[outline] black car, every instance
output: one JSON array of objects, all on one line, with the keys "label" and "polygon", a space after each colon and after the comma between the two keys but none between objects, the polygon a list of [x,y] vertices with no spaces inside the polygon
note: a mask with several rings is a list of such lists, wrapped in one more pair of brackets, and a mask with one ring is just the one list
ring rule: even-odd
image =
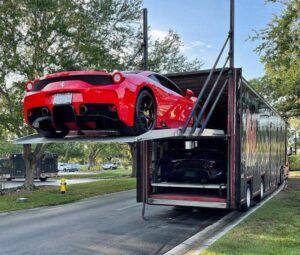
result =
[{"label": "black car", "polygon": [[222,151],[209,149],[205,150],[195,149],[191,149],[189,150],[172,150],[167,152],[161,160],[160,165],[161,181],[170,182],[197,183],[218,183],[225,182],[226,178],[226,165],[225,156]]}]

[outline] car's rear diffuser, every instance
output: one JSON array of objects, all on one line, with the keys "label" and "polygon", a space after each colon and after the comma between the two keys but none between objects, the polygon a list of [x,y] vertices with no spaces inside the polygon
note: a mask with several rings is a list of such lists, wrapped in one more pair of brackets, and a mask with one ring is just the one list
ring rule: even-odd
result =
[{"label": "car's rear diffuser", "polygon": [[[88,133],[81,135],[76,134],[71,134],[63,138],[46,138],[42,137],[37,134],[27,136],[16,139],[12,141],[15,144],[34,144],[55,143],[78,142],[89,142],[112,143],[131,143],[135,142],[152,140],[165,139],[188,139],[193,140],[205,138],[217,138],[215,137],[226,139],[226,136],[223,130],[211,129],[204,129],[201,135],[195,135],[190,136],[190,128],[188,128],[185,134],[181,134],[180,129],[174,128],[176,129],[164,129],[152,130],[138,136],[123,136],[117,135],[113,132],[102,132],[97,135]],[[198,134],[197,129],[195,134]]]}]

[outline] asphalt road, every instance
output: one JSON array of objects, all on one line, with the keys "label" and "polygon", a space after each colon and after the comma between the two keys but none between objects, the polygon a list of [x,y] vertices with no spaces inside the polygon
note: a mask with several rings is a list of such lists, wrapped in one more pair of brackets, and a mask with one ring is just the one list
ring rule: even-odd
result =
[{"label": "asphalt road", "polygon": [[30,255],[65,254],[86,254],[90,255],[97,254],[125,255],[130,254],[142,255],[153,254],[163,254],[194,234],[222,217],[229,212],[221,210],[200,210],[188,211],[176,210],[172,207],[146,206],[147,222],[141,218],[141,205],[135,202],[135,191],[127,191],[65,205],[52,207],[0,214],[0,255],[13,255],[26,254]]},{"label": "asphalt road", "polygon": [[[48,179],[47,181],[43,182],[42,182],[39,180],[34,180],[34,184],[37,186],[60,186],[60,180],[58,179]],[[11,181],[6,181],[4,182],[4,186],[6,189],[10,188],[14,188],[22,186],[24,183],[24,179],[14,179]],[[92,182],[102,180],[100,179],[85,178],[75,179],[67,179],[66,177],[66,181],[68,185],[71,184],[75,184]]]}]

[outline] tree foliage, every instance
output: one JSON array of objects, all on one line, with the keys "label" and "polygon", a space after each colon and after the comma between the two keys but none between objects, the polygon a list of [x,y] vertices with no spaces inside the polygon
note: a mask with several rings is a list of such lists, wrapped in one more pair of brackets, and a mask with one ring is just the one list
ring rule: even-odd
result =
[{"label": "tree foliage", "polygon": [[274,0],[270,2],[280,2],[284,5],[283,12],[279,15],[274,15],[273,19],[268,24],[266,28],[256,32],[255,36],[252,37],[252,40],[260,40],[260,45],[255,49],[260,54],[262,63],[265,65],[265,76],[254,81],[256,88],[268,98],[275,106],[281,112],[288,116],[300,117],[300,32],[300,3],[298,0],[280,1]]},{"label": "tree foliage", "polygon": [[[168,34],[162,38],[158,38],[154,39],[150,37],[149,40],[149,46],[148,69],[155,72],[162,73],[168,73],[190,71],[195,71],[200,69],[203,64],[203,62],[198,59],[190,60],[183,54],[181,50],[184,45],[179,35],[173,30],[169,30]],[[142,41],[142,35],[140,32],[137,36],[138,40],[132,45],[130,54],[126,56],[127,61],[125,61],[126,65],[123,67],[126,69],[134,69],[139,70],[143,68],[143,59],[141,43]]]}]

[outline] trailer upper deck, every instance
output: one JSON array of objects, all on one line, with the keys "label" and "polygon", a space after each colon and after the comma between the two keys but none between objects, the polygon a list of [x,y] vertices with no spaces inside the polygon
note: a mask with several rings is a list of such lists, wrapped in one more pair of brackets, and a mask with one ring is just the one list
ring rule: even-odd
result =
[{"label": "trailer upper deck", "polygon": [[201,135],[197,135],[190,136],[189,134],[190,128],[188,128],[185,134],[181,134],[180,129],[166,129],[152,130],[138,136],[109,136],[104,133],[101,135],[96,136],[88,135],[70,135],[64,138],[60,138],[52,139],[42,137],[37,134],[31,135],[16,139],[12,141],[15,144],[40,144],[55,143],[78,142],[87,142],[110,143],[131,143],[150,140],[165,139],[180,139],[184,138],[194,140],[192,139],[210,138],[214,137],[221,138],[227,138],[223,130],[211,129],[205,129]]}]

